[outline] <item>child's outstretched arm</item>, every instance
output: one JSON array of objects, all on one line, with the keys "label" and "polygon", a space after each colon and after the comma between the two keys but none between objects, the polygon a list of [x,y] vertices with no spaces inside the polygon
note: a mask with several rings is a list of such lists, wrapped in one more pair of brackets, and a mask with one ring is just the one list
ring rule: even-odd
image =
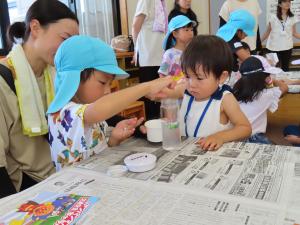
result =
[{"label": "child's outstretched arm", "polygon": [[241,110],[239,104],[235,98],[232,94],[226,94],[223,99],[221,106],[221,110],[226,114],[229,120],[233,124],[233,128],[227,130],[218,132],[205,138],[199,139],[198,143],[202,149],[207,150],[215,150],[221,147],[224,143],[232,141],[240,140],[246,138],[250,136],[252,131],[251,126],[248,120],[244,114]]},{"label": "child's outstretched arm", "polygon": [[273,82],[274,86],[280,87],[278,88],[280,89],[282,93],[281,96],[288,92],[288,87],[286,83],[284,81],[280,80],[273,79]]},{"label": "child's outstretched arm", "polygon": [[106,95],[102,97],[93,103],[89,104],[86,108],[84,114],[84,124],[92,124],[100,122],[105,120],[109,118],[123,110],[129,105],[147,94],[151,94],[154,95],[160,92],[164,88],[169,86],[173,81],[171,77],[164,77],[166,78],[161,78],[151,81],[139,84],[133,87],[128,88]]}]

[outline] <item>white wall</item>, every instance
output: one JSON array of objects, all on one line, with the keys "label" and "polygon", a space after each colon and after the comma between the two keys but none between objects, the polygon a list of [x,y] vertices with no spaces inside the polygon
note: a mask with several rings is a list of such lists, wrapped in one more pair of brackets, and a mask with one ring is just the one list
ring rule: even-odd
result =
[{"label": "white wall", "polygon": [[[192,3],[192,8],[195,13],[196,13],[198,20],[200,23],[198,27],[198,33],[201,34],[208,34],[209,32],[209,1],[207,0],[194,0]],[[131,30],[133,18],[138,0],[127,0],[128,20],[129,32],[131,35]],[[166,0],[168,11],[168,12],[172,9],[174,4],[174,0]],[[148,0],[151,1],[155,1],[153,0]]]}]

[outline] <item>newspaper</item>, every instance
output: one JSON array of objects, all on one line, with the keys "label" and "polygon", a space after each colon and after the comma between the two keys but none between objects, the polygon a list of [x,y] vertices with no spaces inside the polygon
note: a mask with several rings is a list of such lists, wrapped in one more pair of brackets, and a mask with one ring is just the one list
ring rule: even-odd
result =
[{"label": "newspaper", "polygon": [[[217,151],[202,151],[195,143],[196,139],[185,139],[185,143],[180,151],[169,152],[164,150],[159,146],[142,147],[143,145],[141,141],[133,146],[128,143],[124,146],[107,150],[102,153],[95,158],[84,162],[77,167],[84,168],[91,168],[96,171],[105,173],[109,166],[114,165],[124,164],[123,161],[126,156],[140,151],[149,152],[157,156],[158,160],[155,169],[144,173],[133,173],[129,172],[124,175],[129,178],[151,182],[155,181],[177,185],[187,186],[191,189],[200,190],[207,190],[216,193],[226,194],[271,202],[280,202],[285,201],[287,195],[293,188],[293,182],[295,182],[300,186],[293,178],[292,174],[296,171],[300,179],[300,155],[296,161],[299,148],[287,146],[269,145],[255,144],[240,142],[227,143]],[[291,205],[300,204],[300,198],[295,202],[290,202]],[[299,187],[295,192],[300,194]]]},{"label": "newspaper", "polygon": [[76,224],[102,225],[100,224],[137,225],[143,224],[150,225],[185,225],[196,224],[205,225],[209,224],[214,225],[224,224],[237,225],[243,224],[272,225],[277,225],[281,224],[288,225],[296,224],[300,222],[299,213],[296,211],[287,211],[285,206],[277,203],[271,203],[248,199],[241,197],[226,195],[203,191],[198,191],[179,186],[156,182],[149,185],[149,183],[136,180],[121,178],[116,179],[94,171],[75,168],[68,168],[56,174],[39,184],[21,193],[0,200],[0,217],[15,209],[16,205],[34,197],[45,190],[69,194],[74,193],[81,195],[95,196],[100,199],[82,219]]}]

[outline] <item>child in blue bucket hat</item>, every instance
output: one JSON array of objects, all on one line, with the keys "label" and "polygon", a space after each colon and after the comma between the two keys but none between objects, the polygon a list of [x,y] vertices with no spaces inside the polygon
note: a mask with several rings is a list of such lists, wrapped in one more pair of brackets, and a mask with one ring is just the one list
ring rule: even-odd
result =
[{"label": "child in blue bucket hat", "polygon": [[171,19],[168,25],[168,31],[164,39],[163,44],[163,48],[165,51],[161,65],[158,72],[159,72],[160,76],[166,76],[171,75],[176,81],[184,77],[181,69],[180,58],[184,50],[188,44],[194,36],[193,28],[198,24],[196,22],[191,20],[187,17],[182,15],[180,15]]},{"label": "child in blue bucket hat", "polygon": [[248,56],[247,51],[243,47],[241,40],[247,36],[251,36],[255,35],[254,30],[256,22],[254,16],[246,10],[241,9],[233,11],[230,15],[228,21],[226,24],[219,28],[216,35],[220,37],[226,41],[230,46],[233,53],[234,61],[234,65],[233,71],[237,72],[239,68],[237,58],[241,62],[245,60]]},{"label": "child in blue bucket hat", "polygon": [[138,119],[136,118],[120,121],[112,131],[110,138],[106,141],[106,131],[107,125],[105,120],[115,115],[124,109],[130,104],[147,94],[155,94],[172,83],[172,79],[168,77],[158,79],[148,82],[110,94],[110,85],[113,79],[123,79],[129,76],[127,73],[118,67],[115,54],[111,47],[102,41],[88,36],[78,35],[69,38],[61,44],[55,56],[55,66],[57,71],[55,79],[55,97],[48,109],[49,141],[51,149],[51,155],[57,170],[65,166],[89,157],[105,149],[107,145],[112,146],[117,145],[124,140],[133,134],[135,127],[141,123],[144,118]]}]

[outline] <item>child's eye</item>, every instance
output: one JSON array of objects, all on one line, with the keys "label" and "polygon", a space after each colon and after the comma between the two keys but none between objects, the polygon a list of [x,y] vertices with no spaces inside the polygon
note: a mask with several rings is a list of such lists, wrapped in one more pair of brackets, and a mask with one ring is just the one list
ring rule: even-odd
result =
[{"label": "child's eye", "polygon": [[203,80],[205,79],[201,77],[197,77],[197,80]]},{"label": "child's eye", "polygon": [[105,84],[107,83],[99,80],[98,82],[103,85],[107,85]]}]

